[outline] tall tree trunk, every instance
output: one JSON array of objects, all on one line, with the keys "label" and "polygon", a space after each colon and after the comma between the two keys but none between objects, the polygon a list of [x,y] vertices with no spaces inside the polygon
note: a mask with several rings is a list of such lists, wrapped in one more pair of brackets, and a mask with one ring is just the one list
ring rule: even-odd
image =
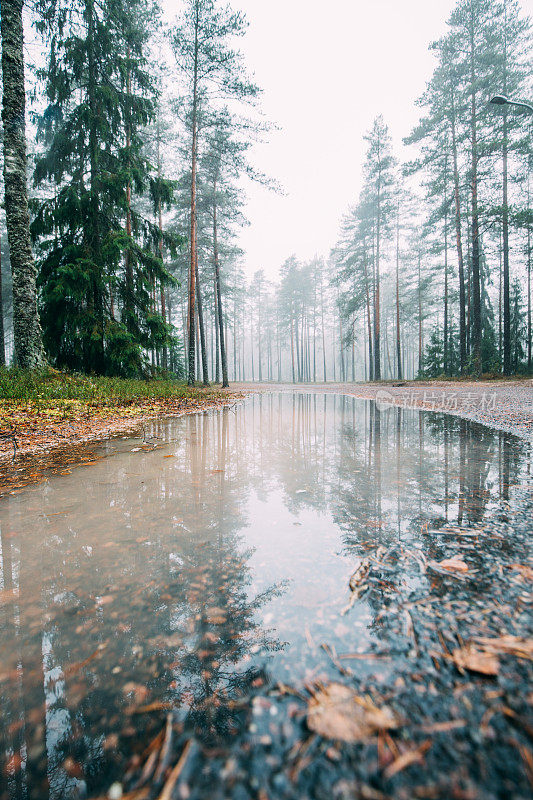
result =
[{"label": "tall tree trunk", "polygon": [[397,370],[397,375],[399,380],[403,379],[402,371],[401,352],[401,341],[400,318],[400,292],[399,275],[400,253],[400,207],[398,202],[397,213],[396,240],[396,348]]},{"label": "tall tree trunk", "polygon": [[291,340],[291,352],[292,374],[292,382],[294,383],[296,382],[295,369],[295,359],[294,336],[294,325],[292,316],[291,312],[290,328]]},{"label": "tall tree trunk", "polygon": [[323,286],[323,277],[321,273],[320,282],[321,304],[321,317],[322,339],[323,361],[323,376],[324,382],[327,382],[327,358],[326,354],[325,333],[324,307]]},{"label": "tall tree trunk", "polygon": [[219,329],[217,306],[216,274],[213,278],[213,288],[214,292],[213,296],[214,300],[213,318],[214,330],[214,344],[215,354],[214,356],[215,364],[211,366],[215,376],[215,382],[217,385],[220,381],[220,352]]},{"label": "tall tree trunk", "polygon": [[[531,374],[531,294],[531,225],[528,219],[527,228],[527,371]],[[531,209],[530,194],[530,183],[529,181],[531,173],[529,169],[527,179],[527,207]],[[530,160],[529,166],[531,166],[531,162]]]},{"label": "tall tree trunk", "polygon": [[352,382],[355,382],[355,318],[352,323],[352,331],[351,354],[351,364]]},{"label": "tall tree trunk", "polygon": [[[133,333],[135,312],[134,305],[134,291],[133,268],[131,254],[132,220],[131,201],[131,179],[129,176],[126,187],[126,234],[129,240],[125,251],[125,292],[123,310],[123,320],[127,329]],[[128,119],[126,126],[126,136],[127,164],[129,170],[131,166],[130,161],[131,133]],[[126,90],[128,96],[131,96],[131,79],[129,62],[131,55],[130,49],[128,45],[127,52],[127,67]]]},{"label": "tall tree trunk", "polygon": [[257,324],[258,346],[258,380],[262,381],[263,378],[262,373],[262,341],[261,318],[261,308],[262,304],[261,293],[261,289],[259,286],[258,299],[258,313]]},{"label": "tall tree trunk", "polygon": [[226,347],[226,343],[224,331],[223,312],[222,303],[219,259],[218,242],[218,226],[217,215],[216,192],[216,180],[215,178],[214,188],[213,219],[213,244],[216,292],[216,303],[218,327],[218,332],[220,348],[222,373],[222,383],[223,387],[229,387]]},{"label": "tall tree trunk", "polygon": [[296,352],[297,366],[298,382],[302,382],[302,377],[301,358],[299,342],[299,321],[298,316],[296,316],[295,323],[295,336]]},{"label": "tall tree trunk", "polygon": [[[236,287],[234,287],[233,298],[233,374],[233,380],[236,381],[237,379],[237,353],[236,330]],[[239,366],[239,376],[240,374],[240,364]]]},{"label": "tall tree trunk", "polygon": [[423,372],[424,366],[423,341],[423,332],[422,309],[421,286],[421,254],[419,250],[418,257],[418,367],[419,375],[421,376]]},{"label": "tall tree trunk", "polygon": [[193,79],[192,112],[191,178],[190,219],[190,244],[189,285],[188,318],[188,385],[194,385],[195,379],[195,307],[197,264],[197,219],[196,206],[197,176],[198,96],[198,68],[199,26],[199,0],[195,1],[195,27]]},{"label": "tall tree trunk", "polygon": [[[482,372],[482,356],[481,352],[482,332],[481,307],[480,260],[478,198],[478,160],[477,127],[477,93],[475,84],[474,49],[474,18],[473,9],[471,9],[470,28],[470,72],[471,94],[471,170],[472,258],[472,343],[473,371],[476,376],[480,376]],[[504,312],[504,351],[505,349],[505,310]],[[505,308],[505,283],[504,285],[504,310]]]},{"label": "tall tree trunk", "polygon": [[500,231],[499,242],[499,283],[498,306],[498,349],[500,364],[500,368],[503,372],[503,324],[502,326],[503,318],[503,280],[502,249],[503,251],[502,242],[502,235]]},{"label": "tall tree trunk", "polygon": [[371,312],[370,291],[368,269],[366,255],[366,240],[364,243],[364,274],[366,298],[367,321],[368,331],[368,345],[369,367],[369,380],[373,381],[374,379],[373,341],[372,332]]},{"label": "tall tree trunk", "polygon": [[443,342],[443,370],[445,375],[449,375],[449,359],[448,355],[449,351],[449,302],[448,269],[448,194],[447,190],[448,182],[448,151],[446,151],[444,163],[444,319]]},{"label": "tall tree trunk", "polygon": [[340,356],[341,378],[342,382],[346,382],[346,370],[344,352],[344,339],[342,321],[342,317],[339,305],[337,304],[338,315],[339,321],[339,352]]},{"label": "tall tree trunk", "polygon": [[2,284],[2,246],[1,231],[0,234],[0,367],[5,366],[6,362],[5,351],[5,342],[4,319],[3,301]]},{"label": "tall tree trunk", "polygon": [[209,386],[208,364],[205,328],[203,314],[202,300],[199,280],[197,260],[195,258],[195,271],[196,299],[201,355],[202,382],[204,386]]},{"label": "tall tree trunk", "polygon": [[381,185],[378,181],[377,212],[376,241],[375,268],[375,286],[374,329],[374,376],[375,380],[381,380],[381,363],[380,340],[380,268],[381,224]]},{"label": "tall tree trunk", "polygon": [[313,382],[316,383],[316,319],[317,303],[316,280],[316,272],[315,270],[314,283],[314,293],[313,316]]},{"label": "tall tree trunk", "polygon": [[[158,217],[158,242],[159,256],[163,265],[163,230],[162,213],[161,190],[159,185],[157,209]],[[162,175],[162,168],[160,146],[161,141],[160,126],[160,112],[158,107],[157,116],[157,172],[159,184],[161,183]],[[165,292],[165,287],[161,280],[160,287],[161,315],[164,323],[167,323],[167,314]],[[166,344],[164,344],[162,351],[162,365],[164,369],[168,369],[168,353]],[[170,316],[168,321],[170,324]]]},{"label": "tall tree trunk", "polygon": [[90,180],[91,184],[90,197],[90,209],[92,232],[88,243],[95,266],[93,271],[91,296],[89,300],[91,304],[94,317],[94,329],[86,361],[87,370],[95,370],[100,373],[104,371],[105,364],[104,339],[104,302],[101,286],[101,280],[104,267],[102,256],[102,247],[100,229],[100,185],[98,131],[99,110],[97,92],[97,82],[95,52],[96,44],[94,26],[95,15],[94,0],[86,0],[86,11],[88,23],[87,31],[88,75],[89,141]]},{"label": "tall tree trunk", "polygon": [[[510,285],[509,262],[509,220],[508,197],[508,117],[507,108],[503,107],[503,130],[502,153],[503,166],[502,183],[502,224],[503,246],[503,373],[508,376],[511,372],[511,332],[510,309]],[[507,0],[504,0],[503,8],[504,12],[503,39],[503,94],[507,96]]]},{"label": "tall tree trunk", "polygon": [[458,260],[459,302],[459,333],[460,355],[460,371],[463,375],[466,369],[467,355],[466,344],[467,340],[466,319],[466,305],[465,288],[464,261],[462,245],[462,232],[458,162],[454,95],[452,90],[451,107],[451,121],[452,144],[454,187],[455,215],[456,241]]},{"label": "tall tree trunk", "polygon": [[511,374],[511,330],[510,307],[510,283],[509,260],[509,221],[508,198],[508,133],[507,110],[504,108],[503,137],[503,164],[502,219],[503,254],[503,372],[505,376]]},{"label": "tall tree trunk", "polygon": [[46,365],[38,312],[36,281],[36,270],[31,247],[27,181],[27,160],[25,126],[25,86],[24,77],[22,0],[9,0],[1,5],[1,20],[3,98],[2,113],[4,140],[4,173],[6,218],[13,285],[13,320],[15,357],[19,366],[26,369],[40,368]]}]

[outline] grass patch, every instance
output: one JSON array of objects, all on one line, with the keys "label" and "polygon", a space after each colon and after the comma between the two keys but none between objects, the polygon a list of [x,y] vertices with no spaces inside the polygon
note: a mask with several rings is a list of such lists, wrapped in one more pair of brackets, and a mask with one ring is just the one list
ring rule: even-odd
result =
[{"label": "grass patch", "polygon": [[167,378],[157,378],[149,380],[128,379],[100,376],[89,376],[49,370],[39,372],[25,371],[15,368],[6,369],[2,368],[0,372],[0,400],[12,403],[34,404],[40,406],[56,405],[57,401],[77,401],[88,406],[128,405],[153,400],[173,400],[203,398],[220,395],[218,387],[203,388],[199,387],[189,387],[183,382]]}]

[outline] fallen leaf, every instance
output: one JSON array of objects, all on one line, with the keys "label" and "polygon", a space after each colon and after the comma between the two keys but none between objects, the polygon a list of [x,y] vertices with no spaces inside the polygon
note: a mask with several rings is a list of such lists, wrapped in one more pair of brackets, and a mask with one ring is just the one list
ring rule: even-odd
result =
[{"label": "fallen leaf", "polygon": [[510,568],[519,572],[522,576],[524,578],[528,581],[533,582],[533,569],[527,565],[524,565],[516,563],[510,565]]},{"label": "fallen leaf", "polygon": [[308,727],[313,731],[326,738],[342,740],[348,742],[357,742],[364,741],[379,731],[398,727],[398,723],[392,711],[386,706],[380,708],[367,698],[360,697],[350,688],[338,683],[331,683],[326,687],[317,691],[309,700],[307,720]]},{"label": "fallen leaf", "polygon": [[506,635],[496,638],[484,638],[486,637],[477,638],[476,641],[484,650],[494,653],[503,653],[513,655],[522,658],[533,660],[533,638],[528,639],[511,635]]},{"label": "fallen leaf", "polygon": [[483,649],[477,649],[473,644],[469,644],[463,647],[454,649],[452,655],[452,659],[459,670],[467,670],[491,676],[497,675],[499,671],[499,661],[496,655]]},{"label": "fallen leaf", "polygon": [[449,570],[457,571],[462,572],[468,572],[468,566],[460,556],[454,556],[451,558],[442,560],[441,562],[438,562],[440,567]]},{"label": "fallen leaf", "polygon": [[415,749],[410,750],[397,757],[386,769],[384,774],[386,778],[390,778],[412,764],[422,762],[424,753],[431,747],[432,743],[430,740],[427,740]]}]

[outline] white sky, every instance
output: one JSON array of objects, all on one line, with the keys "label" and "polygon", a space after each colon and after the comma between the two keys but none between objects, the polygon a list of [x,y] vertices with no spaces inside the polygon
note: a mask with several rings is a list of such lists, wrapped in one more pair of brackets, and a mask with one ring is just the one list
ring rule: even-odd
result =
[{"label": "white sky", "polygon": [[[392,133],[396,154],[406,154],[401,141],[416,123],[420,112],[415,103],[431,76],[435,59],[427,46],[445,32],[445,23],[457,0],[231,0],[234,8],[244,10],[250,24],[246,36],[240,42],[250,72],[263,91],[262,106],[267,118],[281,127],[270,134],[268,142],[254,147],[253,164],[280,183],[286,196],[275,195],[260,186],[247,184],[249,228],[244,229],[239,242],[245,251],[245,268],[249,275],[261,267],[274,280],[281,264],[292,253],[305,260],[316,254],[326,255],[336,240],[341,216],[349,204],[357,200],[365,148],[363,136],[381,112]],[[180,5],[179,0],[162,0],[169,17]],[[528,0],[521,0],[525,11]]]}]

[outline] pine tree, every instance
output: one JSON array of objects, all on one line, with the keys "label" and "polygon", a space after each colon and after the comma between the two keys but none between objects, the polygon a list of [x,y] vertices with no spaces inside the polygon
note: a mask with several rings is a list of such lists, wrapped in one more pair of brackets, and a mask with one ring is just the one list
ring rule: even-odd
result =
[{"label": "pine tree", "polygon": [[389,231],[389,227],[393,213],[393,201],[392,188],[394,181],[394,172],[395,162],[392,152],[391,138],[381,115],[374,122],[373,129],[364,137],[368,144],[364,170],[365,178],[366,200],[372,207],[374,226],[375,253],[373,261],[374,265],[374,324],[373,335],[374,379],[381,380],[381,262],[383,243],[383,239]]},{"label": "pine tree", "polygon": [[[190,136],[189,160],[190,170],[190,207],[188,332],[188,383],[193,385],[195,374],[195,336],[196,304],[200,296],[197,286],[198,269],[197,214],[197,175],[199,150],[201,145],[202,121],[207,116],[210,97],[214,94],[219,98],[229,98],[240,101],[253,99],[258,93],[257,87],[242,77],[242,57],[230,45],[230,38],[244,35],[246,24],[244,16],[240,13],[233,13],[229,7],[221,7],[217,0],[187,0],[181,20],[171,36],[178,67],[186,82],[187,120]],[[204,383],[205,381],[206,365],[204,361]]]}]

